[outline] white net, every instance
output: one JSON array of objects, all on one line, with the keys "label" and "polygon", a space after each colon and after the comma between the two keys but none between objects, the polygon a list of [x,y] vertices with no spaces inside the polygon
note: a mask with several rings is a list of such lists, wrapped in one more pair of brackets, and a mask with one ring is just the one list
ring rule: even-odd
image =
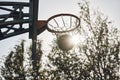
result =
[{"label": "white net", "polygon": [[67,14],[58,14],[60,15],[56,15],[52,17],[49,19],[48,20],[48,24],[47,22],[48,29],[50,32],[59,33],[67,32],[71,31],[75,29],[80,25],[80,21],[79,18],[73,15]]}]

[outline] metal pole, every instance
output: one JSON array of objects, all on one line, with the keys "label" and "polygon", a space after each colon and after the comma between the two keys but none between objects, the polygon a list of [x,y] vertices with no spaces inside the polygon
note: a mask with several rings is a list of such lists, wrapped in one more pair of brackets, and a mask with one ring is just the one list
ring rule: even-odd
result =
[{"label": "metal pole", "polygon": [[38,12],[38,6],[39,0],[30,0],[30,13],[29,11],[30,15],[30,25],[29,32],[29,36],[32,40],[32,57],[33,71],[33,75],[32,73],[34,80],[38,80],[38,75],[37,72],[39,71],[35,71],[38,69],[36,69],[37,65],[36,56],[37,56],[36,49],[37,35],[37,26]]}]

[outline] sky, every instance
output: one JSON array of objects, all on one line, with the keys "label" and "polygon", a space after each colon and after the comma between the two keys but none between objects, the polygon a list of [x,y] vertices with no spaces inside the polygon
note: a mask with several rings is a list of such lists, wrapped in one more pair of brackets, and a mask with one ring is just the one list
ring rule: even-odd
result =
[{"label": "sky", "polygon": [[[39,11],[38,15],[39,13],[38,17],[39,15],[38,19],[41,20],[46,20],[50,17],[56,14],[61,13],[69,13],[77,15],[79,15],[79,9],[78,2],[82,1],[80,0],[40,0],[39,3]],[[115,23],[113,24],[119,28],[120,24],[120,8],[119,6],[120,0],[89,0],[90,2],[91,9],[92,8],[96,10],[98,10],[102,12],[110,18],[110,20],[111,20]],[[4,58],[4,56],[8,54],[14,47],[15,45],[20,43],[21,39],[26,39],[27,41],[31,41],[28,38],[28,33],[25,33],[27,34],[23,34],[18,36],[13,37],[3,40],[0,41],[0,58]],[[37,37],[44,39],[42,40],[44,40],[48,39],[51,34],[46,31],[44,32]],[[20,1],[24,2],[28,2],[28,0],[0,0],[1,1],[15,1],[19,2]],[[47,43],[49,43],[48,41]]]}]

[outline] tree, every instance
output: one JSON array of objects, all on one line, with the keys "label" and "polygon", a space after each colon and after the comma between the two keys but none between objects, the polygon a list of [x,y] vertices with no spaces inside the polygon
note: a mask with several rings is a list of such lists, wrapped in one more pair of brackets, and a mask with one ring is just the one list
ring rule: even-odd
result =
[{"label": "tree", "polygon": [[[37,64],[35,72],[32,68],[33,67],[32,65],[31,50],[31,46],[26,53],[25,49],[24,51],[25,46],[24,48],[24,40],[23,40],[20,45],[16,45],[15,50],[11,51],[9,54],[6,58],[5,63],[4,61],[4,66],[2,66],[1,70],[1,74],[4,78],[6,80],[27,80],[31,79],[32,80],[34,76],[34,73],[38,75],[40,75],[41,61],[42,52],[41,49],[41,42],[38,42],[37,45],[37,52],[36,63],[37,61],[36,65]],[[39,78],[39,76],[36,77]]]},{"label": "tree", "polygon": [[81,39],[80,35],[84,36],[85,41],[82,43],[77,44],[72,50],[68,51],[62,51],[56,43],[56,41],[53,42],[52,49],[48,56],[49,62],[45,64],[47,65],[42,66],[42,55],[44,55],[41,49],[41,42],[37,42],[37,58],[36,58],[38,66],[36,66],[36,70],[37,71],[33,71],[32,67],[31,50],[31,46],[26,53],[27,54],[27,58],[26,59],[24,48],[24,44],[23,42],[19,45],[15,47],[15,51],[11,51],[11,52],[6,59],[4,63],[4,65],[1,69],[1,73],[5,80],[33,80],[34,75],[34,72],[38,75],[38,79],[43,80],[119,80],[120,78],[120,42],[119,31],[115,28],[113,28],[112,23],[108,18],[101,13],[97,11],[96,12],[92,12],[89,7],[89,3],[87,2],[81,2],[80,4],[79,2],[80,10],[80,15],[81,23],[80,27],[76,29],[77,33]]},{"label": "tree", "polygon": [[1,73],[3,77],[7,80],[14,80],[19,79],[17,80],[21,79],[19,80],[24,79],[25,79],[25,77],[24,73],[25,73],[23,65],[23,60],[24,62],[23,55],[23,51],[24,53],[23,49],[23,45],[24,46],[22,42],[20,46],[19,45],[15,47],[15,51],[16,49],[15,53],[14,51],[9,52],[11,53],[6,57],[6,59],[4,63],[4,68],[2,65]]}]

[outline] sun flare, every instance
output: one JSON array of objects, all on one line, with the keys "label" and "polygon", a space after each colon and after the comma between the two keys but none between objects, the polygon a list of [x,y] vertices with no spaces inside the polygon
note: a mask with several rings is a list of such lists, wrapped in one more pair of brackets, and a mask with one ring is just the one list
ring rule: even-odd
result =
[{"label": "sun flare", "polygon": [[73,35],[71,39],[72,42],[76,45],[78,45],[84,43],[85,39],[82,35]]},{"label": "sun flare", "polygon": [[79,44],[80,40],[78,35],[74,35],[73,37],[72,35],[72,40],[71,40],[75,45]]}]

